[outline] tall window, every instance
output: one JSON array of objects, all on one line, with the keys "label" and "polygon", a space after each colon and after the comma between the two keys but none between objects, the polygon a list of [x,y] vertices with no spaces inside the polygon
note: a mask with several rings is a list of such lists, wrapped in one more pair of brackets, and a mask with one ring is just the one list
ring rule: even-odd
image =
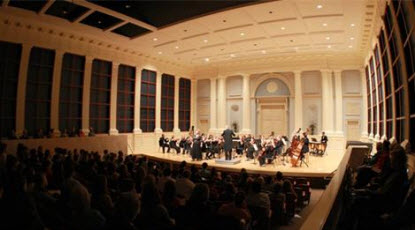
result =
[{"label": "tall window", "polygon": [[59,127],[61,131],[65,130],[69,131],[73,129],[78,130],[81,128],[82,120],[82,103],[83,85],[84,75],[85,57],[77,55],[66,53],[63,57],[62,67],[61,82],[60,90],[59,107]]},{"label": "tall window", "polygon": [[110,103],[111,83],[111,79],[112,63],[110,62],[99,60],[93,60],[92,67],[91,85],[90,92],[90,126],[93,127],[96,133],[104,133],[108,132],[109,128],[109,117]]},{"label": "tall window", "polygon": [[47,133],[50,128],[50,112],[51,96],[53,73],[55,55],[55,51],[35,47],[31,49],[27,79],[25,110],[25,125],[29,136],[36,136],[38,130],[42,129],[44,134]]},{"label": "tall window", "polygon": [[120,65],[118,71],[118,87],[117,92],[118,90],[117,99],[117,128],[120,133],[128,133],[133,131],[134,125],[134,113],[135,79],[135,68],[130,66]]},{"label": "tall window", "polygon": [[155,118],[156,96],[156,72],[148,70],[142,70],[141,87],[141,93],[140,116],[140,127],[143,132],[153,132],[155,128]]},{"label": "tall window", "polygon": [[368,126],[367,128],[369,133],[372,133],[371,126],[372,128],[372,111],[371,94],[371,88],[370,81],[369,68],[370,67],[366,66],[365,71],[366,80],[367,94],[367,108],[368,120],[367,122]]},{"label": "tall window", "polygon": [[190,130],[190,111],[191,85],[191,81],[188,79],[180,78],[179,83],[179,128],[181,131],[185,131]]},{"label": "tall window", "polygon": [[174,121],[174,98],[175,94],[174,90],[175,84],[175,77],[171,75],[166,74],[162,74],[162,82],[161,103],[161,127],[163,131],[167,131],[168,132],[173,131]]},{"label": "tall window", "polygon": [[379,50],[377,44],[374,50],[375,60],[376,77],[378,101],[379,119],[378,124],[379,122],[379,129],[378,133],[381,138],[384,134],[384,95],[383,82],[383,78],[380,59]]},{"label": "tall window", "polygon": [[16,103],[17,90],[17,86],[19,71],[20,61],[22,46],[18,44],[2,42],[0,42],[0,107],[0,137],[7,137],[10,133],[15,127]]},{"label": "tall window", "polygon": [[369,61],[370,69],[371,89],[372,103],[373,121],[372,126],[373,124],[373,133],[374,135],[379,134],[378,131],[378,107],[377,92],[376,94],[377,88],[377,81],[374,67],[375,61],[373,57],[371,57]]}]

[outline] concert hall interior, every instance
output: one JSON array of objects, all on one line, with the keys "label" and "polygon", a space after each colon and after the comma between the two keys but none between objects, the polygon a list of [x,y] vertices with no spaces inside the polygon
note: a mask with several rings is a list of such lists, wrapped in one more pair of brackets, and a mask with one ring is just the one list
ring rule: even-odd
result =
[{"label": "concert hall interior", "polygon": [[160,0],[0,0],[0,229],[183,229],[306,230],[415,229],[415,34],[415,0],[409,0]]}]

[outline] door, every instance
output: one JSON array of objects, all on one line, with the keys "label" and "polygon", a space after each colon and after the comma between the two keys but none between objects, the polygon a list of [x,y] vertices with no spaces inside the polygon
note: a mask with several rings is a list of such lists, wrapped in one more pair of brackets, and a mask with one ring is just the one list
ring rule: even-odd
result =
[{"label": "door", "polygon": [[353,140],[357,141],[360,140],[360,122],[357,120],[348,120],[346,124],[348,126],[346,127],[347,133],[347,140]]},{"label": "door", "polygon": [[265,136],[269,136],[271,132],[274,132],[276,136],[277,135],[286,135],[287,133],[287,125],[286,112],[285,105],[283,104],[279,104],[274,105],[262,105],[260,106],[259,117],[259,126],[260,128],[259,133]]}]

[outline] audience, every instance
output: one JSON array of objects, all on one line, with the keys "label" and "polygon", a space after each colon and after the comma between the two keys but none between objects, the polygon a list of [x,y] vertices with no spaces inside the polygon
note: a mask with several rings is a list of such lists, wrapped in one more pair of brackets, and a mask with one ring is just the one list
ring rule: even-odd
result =
[{"label": "audience", "polygon": [[[261,176],[254,178],[243,169],[240,174],[221,172],[204,164],[198,170],[194,165],[189,168],[186,162],[182,162],[176,169],[167,164],[150,161],[144,158],[131,155],[125,156],[121,151],[117,154],[106,151],[101,155],[97,152],[88,152],[84,150],[55,148],[52,153],[42,148],[30,149],[20,143],[15,154],[6,154],[7,146],[0,142],[0,216],[4,218],[0,223],[0,229],[171,229],[213,229],[219,227],[224,223],[219,220],[231,220],[236,226],[244,228],[255,222],[248,207],[256,207],[264,209],[269,214],[275,197],[284,197],[275,188],[273,191],[263,190],[265,183]],[[272,177],[267,177],[267,187],[275,183]]]}]

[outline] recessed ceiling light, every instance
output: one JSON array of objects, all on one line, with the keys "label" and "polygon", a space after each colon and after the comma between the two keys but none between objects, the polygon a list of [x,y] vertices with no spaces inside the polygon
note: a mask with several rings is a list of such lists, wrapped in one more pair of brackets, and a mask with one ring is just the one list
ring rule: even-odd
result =
[{"label": "recessed ceiling light", "polygon": [[209,41],[206,39],[202,41],[205,43],[207,43]]},{"label": "recessed ceiling light", "polygon": [[179,49],[179,46],[175,46],[175,49]]},{"label": "recessed ceiling light", "polygon": [[330,40],[330,37],[326,37],[326,40]]},{"label": "recessed ceiling light", "polygon": [[329,24],[326,23],[321,24],[325,27]]},{"label": "recessed ceiling light", "polygon": [[281,30],[285,30],[286,28],[285,27],[281,27]]},{"label": "recessed ceiling light", "polygon": [[68,12],[67,10],[63,10],[62,12],[65,16]]},{"label": "recessed ceiling light", "polygon": [[230,54],[230,57],[233,57],[231,58],[235,57],[235,54]]},{"label": "recessed ceiling light", "polygon": [[207,62],[209,62],[211,60],[208,58],[203,59]]},{"label": "recessed ceiling light", "polygon": [[354,27],[356,25],[352,23],[352,24],[349,25],[352,27]]},{"label": "recessed ceiling light", "polygon": [[261,52],[262,54],[266,54],[266,50],[262,50]]},{"label": "recessed ceiling light", "polygon": [[153,38],[153,41],[157,41],[159,39],[157,38]]},{"label": "recessed ceiling light", "polygon": [[330,45],[328,45],[327,48],[332,48],[332,46]]},{"label": "recessed ceiling light", "polygon": [[273,12],[274,11],[269,11],[269,14],[272,14]]},{"label": "recessed ceiling light", "polygon": [[99,21],[96,23],[100,24],[103,22]]},{"label": "recessed ceiling light", "polygon": [[186,32],[189,30],[185,29],[182,31]]},{"label": "recessed ceiling light", "polygon": [[246,34],[242,32],[241,31],[240,36],[244,36]]},{"label": "recessed ceiling light", "polygon": [[131,6],[132,5],[125,5],[125,8],[129,9]]},{"label": "recessed ceiling light", "polygon": [[257,46],[256,42],[255,44],[252,45]]},{"label": "recessed ceiling light", "polygon": [[161,50],[160,52],[159,50],[158,54],[162,54]]},{"label": "recessed ceiling light", "polygon": [[351,45],[347,46],[350,48],[353,48],[353,46]]},{"label": "recessed ceiling light", "polygon": [[354,37],[350,37],[350,40],[354,40],[355,38]]},{"label": "recessed ceiling light", "polygon": [[223,20],[224,23],[228,21],[227,20]]},{"label": "recessed ceiling light", "polygon": [[321,5],[317,5],[316,8],[319,9],[323,8],[323,6]]}]

